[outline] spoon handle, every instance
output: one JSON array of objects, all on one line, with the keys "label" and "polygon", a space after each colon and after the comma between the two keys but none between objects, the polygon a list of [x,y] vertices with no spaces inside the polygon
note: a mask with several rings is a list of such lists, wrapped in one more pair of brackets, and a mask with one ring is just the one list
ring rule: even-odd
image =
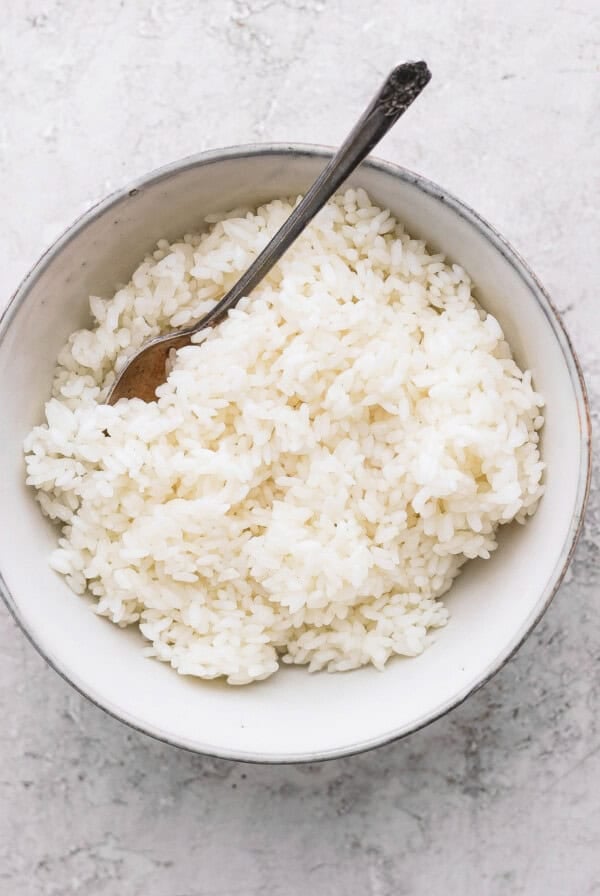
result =
[{"label": "spoon handle", "polygon": [[431,75],[425,62],[408,62],[394,68],[343,144],[269,243],[226,295],[190,332],[196,332],[222,319],[230,308],[234,307],[241,298],[250,294],[262,280],[351,173],[370,152],[418,96],[430,80]]}]

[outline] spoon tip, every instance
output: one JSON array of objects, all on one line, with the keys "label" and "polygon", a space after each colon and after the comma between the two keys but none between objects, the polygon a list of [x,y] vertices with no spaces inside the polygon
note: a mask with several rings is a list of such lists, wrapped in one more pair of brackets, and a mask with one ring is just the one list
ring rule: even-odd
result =
[{"label": "spoon tip", "polygon": [[428,65],[423,59],[418,61],[407,61],[396,66],[393,73],[398,79],[406,83],[417,83],[420,87],[424,87],[431,79],[432,75]]}]

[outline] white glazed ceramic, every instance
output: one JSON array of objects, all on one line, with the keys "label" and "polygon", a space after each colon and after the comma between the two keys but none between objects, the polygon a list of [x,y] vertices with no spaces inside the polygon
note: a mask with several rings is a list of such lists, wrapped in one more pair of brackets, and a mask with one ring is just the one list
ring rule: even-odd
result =
[{"label": "white glazed ceramic", "polygon": [[584,386],[575,356],[555,311],[535,278],[509,246],[471,210],[433,184],[399,167],[374,160],[362,165],[350,181],[367,189],[374,200],[398,214],[409,230],[465,267],[476,281],[480,303],[499,319],[520,364],[533,369],[535,384],[548,401],[542,447],[547,468],[546,493],[534,518],[524,527],[508,527],[491,561],[470,563],[446,597],[452,618],[433,646],[417,659],[391,661],[383,674],[370,669],[335,675],[310,675],[302,668],[286,668],[265,682],[239,689],[178,676],[168,666],[143,658],[139,633],[122,630],[92,613],[91,603],[73,595],[47,562],[57,536],[25,486],[21,444],[28,430],[41,419],[57,352],[70,332],[88,321],[88,294],[109,296],[161,237],[174,238],[200,227],[204,214],[302,192],[324,166],[330,150],[300,146],[246,146],[203,154],[161,170],[90,210],[48,251],[21,285],[0,325],[0,406],[3,410],[0,449],[0,562],[2,595],[21,626],[48,662],[80,691],[116,717],[157,738],[199,752],[240,759],[277,762],[330,758],[363,750],[407,734],[454,707],[495,672],[525,638],[547,607],[566,569],[581,524],[589,480],[590,431]]}]

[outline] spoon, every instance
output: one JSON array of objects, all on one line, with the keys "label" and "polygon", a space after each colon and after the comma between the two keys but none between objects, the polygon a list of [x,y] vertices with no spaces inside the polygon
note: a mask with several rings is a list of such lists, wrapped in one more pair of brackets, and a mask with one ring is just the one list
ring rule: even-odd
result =
[{"label": "spoon", "polygon": [[166,365],[171,352],[191,343],[192,336],[205,328],[220,323],[243,296],[248,296],[263,279],[341,185],[408,108],[429,82],[431,75],[425,61],[404,63],[393,69],[343,144],[275,235],[233,287],[200,321],[188,328],[161,335],[149,341],[132,356],[116,378],[106,399],[108,404],[114,404],[121,398],[139,398],[147,402],[155,400],[156,388],[166,380]]}]

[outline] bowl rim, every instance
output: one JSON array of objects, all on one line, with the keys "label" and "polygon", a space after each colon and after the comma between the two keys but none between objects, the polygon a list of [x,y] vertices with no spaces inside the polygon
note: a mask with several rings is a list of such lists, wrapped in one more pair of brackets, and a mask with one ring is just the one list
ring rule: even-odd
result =
[{"label": "bowl rim", "polygon": [[[547,610],[563,579],[571,560],[582,528],[591,481],[591,424],[589,400],[581,366],[559,313],[537,277],[522,258],[497,230],[468,205],[432,181],[400,165],[370,156],[359,167],[371,168],[408,183],[447,206],[481,233],[516,271],[544,313],[561,348],[567,367],[578,410],[580,439],[579,472],[576,499],[568,535],[534,610],[500,653],[479,674],[475,683],[471,682],[453,696],[414,720],[375,737],[331,749],[297,753],[269,753],[220,748],[183,738],[178,739],[115,705],[84,683],[55,656],[49,656],[44,646],[37,641],[19,610],[19,606],[0,571],[0,594],[12,616],[35,649],[62,678],[97,707],[128,726],[161,742],[202,755],[251,763],[284,764],[321,761],[358,754],[403,738],[447,714],[490,680],[518,650]],[[197,153],[159,167],[127,184],[93,205],[72,223],[41,256],[21,281],[0,318],[0,346],[17,311],[26,300],[31,288],[50,263],[61,253],[65,246],[99,216],[128,197],[154,184],[166,181],[179,172],[224,161],[265,156],[296,156],[322,159],[325,164],[336,150],[331,146],[303,143],[269,142],[236,145]]]}]

